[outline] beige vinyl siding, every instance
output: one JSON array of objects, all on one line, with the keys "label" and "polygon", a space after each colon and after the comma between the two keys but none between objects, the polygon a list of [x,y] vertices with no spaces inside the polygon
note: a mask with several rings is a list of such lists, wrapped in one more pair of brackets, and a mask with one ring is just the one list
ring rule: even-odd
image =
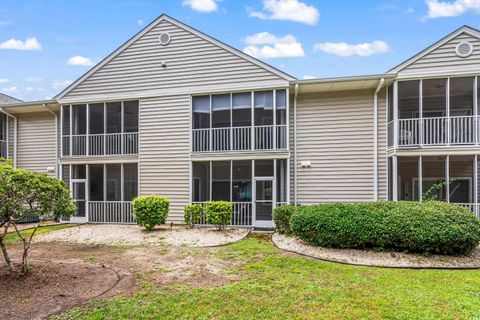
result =
[{"label": "beige vinyl siding", "polygon": [[[276,81],[283,80],[279,76],[208,41],[167,21],[163,20],[156,26],[141,37],[81,83],[63,98],[69,98],[81,96],[91,97],[97,94],[115,94],[127,92],[174,89],[181,87],[190,88],[192,92],[206,86],[218,84],[225,85],[231,84],[236,86],[256,82]],[[159,45],[159,35],[163,32],[169,32],[172,41],[166,46]],[[166,62],[167,66],[162,68],[162,61]]]},{"label": "beige vinyl siding", "polygon": [[7,138],[8,136],[8,158],[13,159],[14,151],[14,122],[15,120],[11,117],[7,117],[8,125]]},{"label": "beige vinyl siding", "polygon": [[[314,94],[300,94],[298,98],[297,123],[298,187],[298,204],[306,204],[341,201],[348,202],[370,201],[374,200],[374,175],[373,96],[374,92],[370,90]],[[383,95],[379,101],[379,145],[378,149],[379,175],[379,199],[383,201],[386,197],[386,152],[385,123],[386,109]],[[311,167],[306,169],[300,166],[301,161],[311,161]]]},{"label": "beige vinyl siding", "polygon": [[144,99],[140,101],[140,160],[139,164],[140,176],[140,195],[155,194],[169,197],[171,201],[170,208],[170,213],[168,221],[177,222],[183,222],[183,208],[189,201],[189,163],[190,159],[189,136],[189,120],[190,98],[187,94],[186,95],[172,96]]},{"label": "beige vinyl siding", "polygon": [[[472,71],[472,67],[476,65],[477,69],[480,65],[480,39],[477,38],[465,33],[462,33],[453,39],[442,45],[403,69],[399,72],[399,76],[419,74],[425,74],[430,72],[436,74],[444,72],[446,73],[457,70],[468,71],[466,72]],[[472,54],[469,57],[463,58],[457,56],[455,51],[456,45],[463,41],[467,41],[473,44],[474,49]]]},{"label": "beige vinyl siding", "polygon": [[[18,115],[18,141],[17,145],[18,151],[18,157],[17,164],[18,168],[41,172],[46,172],[48,167],[55,167],[56,162],[55,151],[55,119],[53,115],[45,112],[46,113],[27,113]],[[55,176],[55,173],[50,173],[51,176]]]}]

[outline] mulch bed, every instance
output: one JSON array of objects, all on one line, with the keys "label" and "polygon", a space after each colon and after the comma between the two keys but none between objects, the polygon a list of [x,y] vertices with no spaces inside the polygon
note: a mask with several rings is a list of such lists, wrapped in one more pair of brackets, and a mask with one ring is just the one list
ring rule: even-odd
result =
[{"label": "mulch bed", "polygon": [[426,256],[418,254],[388,251],[383,252],[379,252],[371,250],[347,249],[337,249],[311,246],[299,239],[275,233],[272,237],[272,241],[279,249],[322,260],[333,262],[362,266],[397,268],[440,269],[480,269],[480,246],[471,256],[457,256],[435,255]]}]

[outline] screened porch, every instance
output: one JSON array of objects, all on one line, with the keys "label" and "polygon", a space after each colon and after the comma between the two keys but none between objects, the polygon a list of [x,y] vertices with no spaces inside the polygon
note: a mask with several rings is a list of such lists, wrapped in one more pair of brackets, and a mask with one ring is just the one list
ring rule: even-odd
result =
[{"label": "screened porch", "polygon": [[478,161],[477,157],[472,155],[466,156],[436,156],[396,157],[389,158],[389,177],[390,184],[389,189],[390,195],[390,199],[402,201],[418,201],[435,200],[455,203],[471,210],[476,216],[480,218],[478,195],[480,191],[478,187]]},{"label": "screened porch", "polygon": [[[231,225],[244,226],[273,227],[272,211],[275,207],[289,203],[287,190],[288,182],[287,159],[277,159],[275,160],[243,160],[192,162],[192,203],[199,203],[203,205],[208,201],[229,201],[233,203],[233,214]],[[206,224],[205,215],[201,224]]]}]

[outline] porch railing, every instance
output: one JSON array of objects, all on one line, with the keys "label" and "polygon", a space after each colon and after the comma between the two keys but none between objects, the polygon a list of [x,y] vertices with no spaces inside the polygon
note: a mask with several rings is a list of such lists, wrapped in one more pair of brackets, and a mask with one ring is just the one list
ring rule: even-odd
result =
[{"label": "porch railing", "polygon": [[4,140],[0,140],[0,158],[8,158],[7,150],[8,142]]},{"label": "porch railing", "polygon": [[458,205],[464,207],[468,209],[478,218],[480,218],[480,204],[478,203],[455,203]]},{"label": "porch railing", "polygon": [[131,202],[127,201],[88,201],[88,221],[91,223],[111,223],[130,224],[135,223],[132,212],[132,207]]},{"label": "porch railing", "polygon": [[[286,125],[268,125],[266,126],[254,126],[252,131],[252,126],[242,127],[208,128],[206,129],[193,129],[191,138],[192,140],[192,152],[244,151],[253,150],[266,150],[287,149],[288,134]],[[252,134],[254,135],[252,140]]]},{"label": "porch railing", "polygon": [[[479,127],[478,125],[480,117],[470,116],[453,116],[449,117],[434,117],[422,118],[398,119],[398,129],[397,146],[403,146],[446,145],[470,145],[479,143]],[[394,121],[388,122],[388,146],[394,146],[394,139],[393,135],[394,131]]]},{"label": "porch railing", "polygon": [[[233,202],[233,212],[231,224],[233,226],[251,226],[253,223],[253,207],[252,202]],[[206,219],[206,215],[205,210],[206,202],[193,202],[202,205],[204,209],[203,215],[201,220],[199,224],[203,224],[203,225],[207,224]]]},{"label": "porch railing", "polygon": [[123,155],[138,154],[138,132],[133,133],[122,133],[100,134],[62,136],[62,140],[63,156],[88,156],[111,155]]}]

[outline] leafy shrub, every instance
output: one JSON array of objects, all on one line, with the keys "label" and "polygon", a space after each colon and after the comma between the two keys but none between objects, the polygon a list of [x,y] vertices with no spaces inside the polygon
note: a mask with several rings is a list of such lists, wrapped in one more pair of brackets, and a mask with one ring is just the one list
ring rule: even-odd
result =
[{"label": "leafy shrub", "polygon": [[167,198],[156,195],[148,195],[135,198],[132,202],[133,208],[133,215],[138,225],[144,226],[147,231],[152,231],[156,225],[164,224],[168,215],[170,202]]},{"label": "leafy shrub", "polygon": [[211,224],[216,226],[218,230],[222,230],[231,223],[232,215],[233,214],[232,203],[227,201],[210,201],[212,202],[207,202],[206,207],[206,220],[207,224]]},{"label": "leafy shrub", "polygon": [[200,222],[203,215],[203,209],[202,205],[198,204],[191,204],[184,207],[184,222],[192,228],[193,228],[195,224]]},{"label": "leafy shrub", "polygon": [[295,213],[296,209],[296,207],[292,205],[285,205],[277,207],[276,207],[273,212],[273,218],[275,223],[276,231],[277,231],[281,234],[291,234],[290,217]]},{"label": "leafy shrub", "polygon": [[296,212],[290,220],[293,233],[306,242],[313,245],[337,248],[371,248],[379,250],[388,249],[429,254],[469,254],[477,247],[480,241],[480,221],[468,210],[457,205],[441,202],[429,201],[427,202],[379,202],[350,204],[342,203],[327,204],[298,207]]}]

